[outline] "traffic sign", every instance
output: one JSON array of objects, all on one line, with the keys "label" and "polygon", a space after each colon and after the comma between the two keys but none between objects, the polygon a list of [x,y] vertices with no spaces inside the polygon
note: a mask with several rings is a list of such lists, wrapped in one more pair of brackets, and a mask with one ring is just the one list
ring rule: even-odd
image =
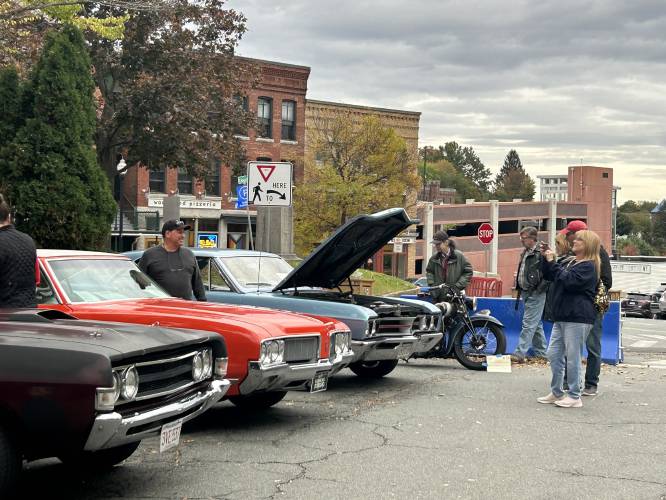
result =
[{"label": "traffic sign", "polygon": [[264,162],[252,161],[248,163],[248,203],[257,206],[291,206],[292,202],[292,164],[288,162]]},{"label": "traffic sign", "polygon": [[236,189],[237,193],[237,198],[235,208],[238,209],[242,208],[246,208],[248,204],[247,195],[248,194],[247,185],[238,185]]},{"label": "traffic sign", "polygon": [[491,243],[494,238],[494,228],[488,223],[484,223],[479,226],[478,231],[478,237],[482,244],[487,245]]},{"label": "traffic sign", "polygon": [[247,175],[242,175],[237,177],[237,181],[238,185],[247,185]]}]

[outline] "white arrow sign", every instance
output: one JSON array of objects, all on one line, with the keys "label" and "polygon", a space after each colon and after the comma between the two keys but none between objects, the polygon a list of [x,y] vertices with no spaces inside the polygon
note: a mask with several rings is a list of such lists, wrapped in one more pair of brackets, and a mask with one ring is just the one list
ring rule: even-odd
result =
[{"label": "white arrow sign", "polygon": [[248,182],[247,186],[248,190],[248,204],[259,206],[291,206],[292,202],[292,164],[288,162],[266,162],[252,161],[248,163]]}]

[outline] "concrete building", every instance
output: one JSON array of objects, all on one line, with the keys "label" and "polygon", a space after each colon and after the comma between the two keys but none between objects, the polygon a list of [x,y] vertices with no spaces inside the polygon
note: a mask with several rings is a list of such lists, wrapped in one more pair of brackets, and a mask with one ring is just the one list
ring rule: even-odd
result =
[{"label": "concrete building", "polygon": [[539,197],[540,201],[547,201],[553,199],[559,201],[567,201],[568,197],[568,176],[564,175],[538,175],[539,183]]},{"label": "concrete building", "polygon": [[[519,236],[520,229],[527,225],[534,225],[539,231],[539,238],[550,243],[553,249],[556,232],[565,227],[568,222],[575,219],[585,220],[591,230],[597,232],[606,248],[611,248],[611,229],[612,169],[587,166],[569,167],[568,176],[569,201],[552,200],[537,202],[474,202],[465,204],[443,205],[419,203],[417,216],[421,223],[417,228],[416,253],[414,276],[423,275],[428,261],[434,251],[430,241],[437,230],[444,229],[455,239],[458,246],[468,258],[476,271],[501,278],[505,294],[510,293],[518,261],[522,248]],[[489,223],[495,228],[495,238],[489,246],[482,245],[477,236],[478,227],[483,223]]]},{"label": "concrete building", "polygon": [[[415,170],[417,169],[419,124],[421,113],[409,111],[356,105],[315,100],[308,99],[306,103],[306,118],[305,127],[306,131],[305,158],[315,158],[315,152],[310,150],[312,140],[308,140],[308,135],[313,136],[318,130],[326,127],[327,121],[341,115],[349,117],[360,122],[364,117],[371,116],[378,118],[382,125],[395,131],[397,135],[404,139],[412,156]],[[396,245],[390,242],[373,262],[374,270],[395,276],[406,277],[413,275],[413,271],[415,264],[415,231],[409,231],[402,235]],[[406,194],[405,208],[411,217],[416,217],[416,204],[417,192]]]},{"label": "concrete building", "polygon": [[[200,235],[206,235],[208,241],[216,241],[219,248],[249,248],[249,228],[255,229],[257,218],[266,217],[266,223],[259,226],[270,227],[279,232],[291,234],[291,214],[274,208],[242,209],[235,209],[238,176],[245,175],[247,160],[293,162],[295,182],[303,177],[305,138],[305,100],[310,67],[239,57],[242,62],[256,66],[259,77],[258,85],[241,98],[247,109],[255,110],[259,121],[259,127],[239,136],[246,154],[234,165],[218,164],[216,174],[208,178],[208,182],[193,178],[185,172],[170,168],[154,172],[142,167],[129,168],[124,181],[124,212],[123,249],[129,249],[137,234],[158,235],[163,213],[164,198],[178,193],[180,200],[180,218],[193,227],[188,236],[187,245],[197,247]],[[259,233],[257,248],[267,236]],[[113,231],[117,238],[118,226]]]}]

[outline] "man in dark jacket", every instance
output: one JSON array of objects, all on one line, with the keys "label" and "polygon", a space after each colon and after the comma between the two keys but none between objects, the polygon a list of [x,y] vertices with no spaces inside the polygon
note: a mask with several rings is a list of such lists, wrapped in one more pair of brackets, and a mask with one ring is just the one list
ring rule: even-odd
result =
[{"label": "man in dark jacket", "polygon": [[37,307],[35,295],[36,287],[36,252],[35,245],[31,237],[15,229],[14,225],[10,221],[10,212],[9,207],[0,194],[0,307],[7,308]]},{"label": "man in dark jacket", "polygon": [[[585,376],[585,383],[582,395],[587,396],[593,396],[597,394],[597,389],[601,365],[601,345],[603,313],[597,312],[595,321],[586,339],[586,347],[588,352]],[[608,253],[602,245],[599,253],[601,264],[600,278],[608,291],[612,286],[612,270]],[[580,220],[572,220],[562,232],[566,232],[567,239],[571,245],[575,237],[576,232],[582,230],[586,230],[587,226],[585,222]]]},{"label": "man in dark jacket", "polygon": [[[449,237],[445,231],[437,231],[434,236],[432,243],[436,246],[437,253],[430,258],[426,268],[426,274],[428,286],[436,286],[442,284],[446,284],[459,291],[464,290],[468,285],[473,275],[473,269],[471,264],[466,258],[463,253],[455,248],[455,244]],[[446,300],[446,290],[432,290],[433,300],[438,301]]]},{"label": "man in dark jacket", "polygon": [[524,362],[528,351],[532,347],[535,356],[545,358],[547,346],[542,320],[548,284],[543,278],[541,267],[542,257],[537,244],[538,232],[536,227],[524,227],[520,233],[520,237],[524,248],[519,262],[515,285],[518,292],[518,301],[521,297],[524,302],[524,311],[518,344],[512,356],[513,360],[520,363]]}]

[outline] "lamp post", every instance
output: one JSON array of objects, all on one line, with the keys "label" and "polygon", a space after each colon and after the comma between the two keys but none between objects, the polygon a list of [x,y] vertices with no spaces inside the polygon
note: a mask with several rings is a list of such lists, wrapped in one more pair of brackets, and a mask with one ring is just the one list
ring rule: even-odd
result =
[{"label": "lamp post", "polygon": [[126,173],[126,169],[127,165],[122,155],[117,165],[117,174],[119,178],[119,232],[117,248],[118,251],[122,252],[123,215],[122,204],[123,206],[123,180]]}]

